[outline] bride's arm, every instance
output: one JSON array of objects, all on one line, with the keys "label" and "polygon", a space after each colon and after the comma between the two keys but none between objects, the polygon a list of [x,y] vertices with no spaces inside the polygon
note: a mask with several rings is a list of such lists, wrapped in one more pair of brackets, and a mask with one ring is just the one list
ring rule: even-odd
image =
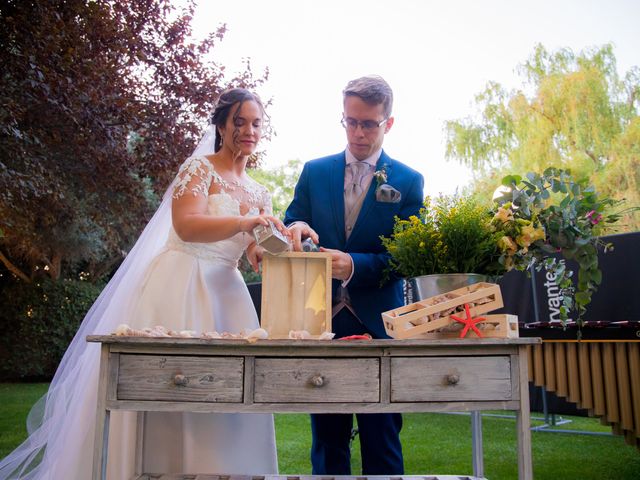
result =
[{"label": "bride's arm", "polygon": [[207,213],[207,206],[208,198],[203,195],[192,195],[186,194],[172,200],[172,222],[177,235],[185,242],[213,242],[229,238],[240,232],[251,232],[257,225],[268,225],[269,220],[273,221],[277,226],[280,221],[269,215],[245,216],[212,216]]}]

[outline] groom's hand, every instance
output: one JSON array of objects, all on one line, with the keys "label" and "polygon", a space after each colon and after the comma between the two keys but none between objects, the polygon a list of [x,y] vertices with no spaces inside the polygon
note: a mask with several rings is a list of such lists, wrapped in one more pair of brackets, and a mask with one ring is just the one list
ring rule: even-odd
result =
[{"label": "groom's hand", "polygon": [[293,247],[293,251],[297,252],[302,251],[301,241],[302,239],[311,238],[314,243],[319,244],[319,238],[317,234],[309,225],[304,222],[295,222],[288,227]]},{"label": "groom's hand", "polygon": [[255,272],[259,274],[259,265],[263,257],[264,249],[256,244],[257,243],[253,242],[246,248],[246,255],[249,262]]},{"label": "groom's hand", "polygon": [[353,262],[351,256],[348,254],[339,250],[325,248],[321,247],[319,251],[330,253],[332,258],[332,277],[342,281],[346,280],[350,278],[353,270]]}]

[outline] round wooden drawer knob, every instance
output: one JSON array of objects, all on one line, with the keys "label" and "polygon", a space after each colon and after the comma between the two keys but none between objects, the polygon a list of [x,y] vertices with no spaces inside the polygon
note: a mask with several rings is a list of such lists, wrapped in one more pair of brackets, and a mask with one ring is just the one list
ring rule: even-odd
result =
[{"label": "round wooden drawer knob", "polygon": [[318,387],[322,387],[324,384],[324,378],[320,375],[316,375],[311,378],[310,382],[313,386]]},{"label": "round wooden drawer knob", "polygon": [[454,385],[458,384],[460,380],[460,376],[456,374],[450,374],[446,377],[448,385]]},{"label": "round wooden drawer knob", "polygon": [[176,374],[174,378],[174,384],[177,386],[186,386],[189,382],[189,378],[184,375],[180,374]]}]

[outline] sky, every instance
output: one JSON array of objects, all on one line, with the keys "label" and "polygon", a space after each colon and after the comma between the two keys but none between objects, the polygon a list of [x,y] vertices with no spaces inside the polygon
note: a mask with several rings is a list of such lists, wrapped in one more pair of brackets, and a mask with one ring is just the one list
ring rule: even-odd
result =
[{"label": "sky", "polygon": [[342,113],[342,91],[348,80],[369,74],[381,75],[393,88],[395,124],[385,138],[384,149],[392,157],[409,165],[425,176],[425,195],[451,194],[468,184],[473,174],[467,167],[445,159],[445,122],[475,115],[474,98],[489,81],[496,81],[509,90],[524,88],[524,78],[518,75],[516,68],[530,57],[539,42],[550,52],[565,47],[577,52],[612,43],[620,75],[640,64],[640,0],[634,0],[445,0],[269,0],[249,0],[237,1],[199,0],[193,25],[195,36],[201,36],[223,23],[228,27],[225,37],[214,49],[214,60],[231,72],[242,70],[242,59],[250,58],[254,73],[269,67],[269,81],[257,90],[263,99],[271,99],[273,104],[268,111],[276,136],[262,146],[266,151],[263,165],[269,169],[293,159],[308,160],[342,151],[346,145],[346,135],[340,124]]}]

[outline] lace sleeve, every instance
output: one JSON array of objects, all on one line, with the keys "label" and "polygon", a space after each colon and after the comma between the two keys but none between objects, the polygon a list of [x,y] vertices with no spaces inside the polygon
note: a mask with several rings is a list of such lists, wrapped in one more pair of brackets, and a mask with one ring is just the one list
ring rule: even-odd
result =
[{"label": "lace sleeve", "polygon": [[191,191],[194,196],[201,194],[207,198],[209,189],[213,176],[213,169],[211,164],[205,157],[190,157],[183,163],[178,172],[177,177],[173,191],[173,198],[177,199],[184,195],[187,191]]},{"label": "lace sleeve", "polygon": [[260,194],[260,206],[263,210],[265,214],[273,215],[273,209],[272,198],[271,194],[267,188],[260,184],[261,189]]}]

